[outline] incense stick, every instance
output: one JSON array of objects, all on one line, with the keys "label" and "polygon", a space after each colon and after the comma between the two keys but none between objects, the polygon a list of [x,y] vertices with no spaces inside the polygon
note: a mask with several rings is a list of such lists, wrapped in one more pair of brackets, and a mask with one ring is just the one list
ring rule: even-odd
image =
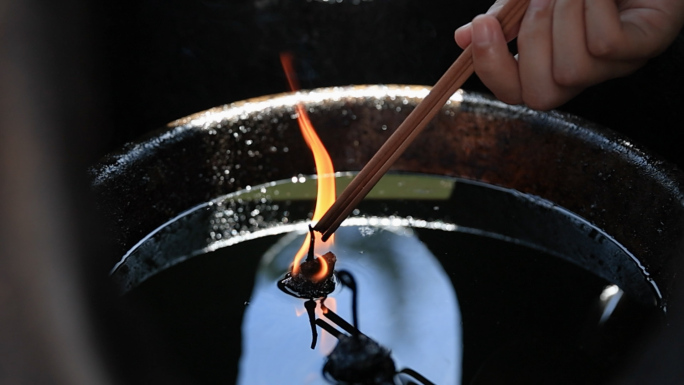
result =
[{"label": "incense stick", "polygon": [[[342,222],[383,176],[390,167],[453,95],[473,73],[471,46],[468,46],[438,81],[427,95],[407,117],[347,187],[318,223],[314,226],[314,230],[320,232],[324,241],[330,237]],[[506,35],[522,18],[527,8],[529,0],[510,0],[502,9],[497,16]]]}]

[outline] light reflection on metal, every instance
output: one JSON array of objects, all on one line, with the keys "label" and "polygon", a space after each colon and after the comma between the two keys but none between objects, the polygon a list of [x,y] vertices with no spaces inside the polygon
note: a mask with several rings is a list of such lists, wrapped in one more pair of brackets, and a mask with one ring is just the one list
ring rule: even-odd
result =
[{"label": "light reflection on metal", "polygon": [[[236,120],[254,113],[268,111],[279,107],[295,105],[299,103],[308,104],[321,104],[328,100],[340,100],[351,97],[358,98],[374,98],[381,99],[388,98],[392,101],[396,98],[412,98],[423,99],[429,92],[431,87],[423,86],[389,85],[372,85],[370,86],[357,86],[322,88],[310,91],[302,91],[254,98],[239,102],[214,108],[188,116],[170,123],[166,126],[171,128],[181,126],[188,128],[207,127],[212,123],[219,122],[228,122]],[[464,92],[460,89],[450,98],[449,103],[460,103],[463,99]]]},{"label": "light reflection on metal", "polygon": [[599,324],[605,323],[610,317],[614,311],[622,297],[625,292],[616,285],[612,284],[605,287],[600,296],[601,305],[603,309],[603,311],[599,320]]}]

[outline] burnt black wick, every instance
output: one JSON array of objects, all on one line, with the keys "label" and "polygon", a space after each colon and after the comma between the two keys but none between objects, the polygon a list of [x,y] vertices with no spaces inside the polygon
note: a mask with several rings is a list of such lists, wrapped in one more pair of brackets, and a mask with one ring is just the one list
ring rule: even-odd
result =
[{"label": "burnt black wick", "polygon": [[314,259],[315,236],[313,226],[309,225],[310,240],[310,244],[309,249],[306,260],[308,262],[312,262]]},{"label": "burnt black wick", "polygon": [[313,228],[309,225],[310,239],[310,243],[307,258],[301,265],[292,267],[291,271],[287,272],[284,278],[277,282],[277,287],[285,293],[295,297],[308,300],[304,303],[307,312],[312,334],[311,350],[315,348],[318,336],[315,321],[316,321],[315,312],[316,304],[315,300],[321,298],[323,299],[335,289],[334,267],[336,261],[336,257],[331,251],[316,258],[314,254],[315,248],[315,236]]},{"label": "burnt black wick", "polygon": [[312,335],[311,349],[315,348],[318,336],[316,325],[315,321],[316,321],[315,313],[316,303],[313,299],[308,299],[304,305],[306,309],[311,327]]},{"label": "burnt black wick", "polygon": [[[298,268],[287,273],[277,284],[278,288],[284,292],[298,298],[307,299],[304,303],[312,333],[311,349],[315,348],[318,337],[317,326],[338,339],[338,343],[328,357],[323,368],[323,376],[335,384],[358,384],[381,385],[394,384],[395,377],[401,375],[408,376],[422,385],[434,385],[422,375],[408,368],[397,371],[389,350],[359,331],[358,314],[358,287],[352,274],[346,270],[334,271],[336,257],[331,251],[316,258],[314,254],[315,242],[314,229],[309,225],[310,243],[307,258]],[[352,325],[325,305],[325,299],[335,288],[335,277],[352,291]],[[330,323],[316,316],[317,299],[320,299],[322,314]],[[336,328],[341,328],[344,332]]]},{"label": "burnt black wick", "polygon": [[314,254],[315,244],[315,236],[313,228],[309,225],[310,237],[310,243],[307,257],[304,262],[295,268],[295,265],[277,284],[278,288],[287,294],[303,299],[313,299],[324,298],[334,291],[336,285],[334,275],[334,269],[337,259],[334,253],[328,252],[316,258]]}]

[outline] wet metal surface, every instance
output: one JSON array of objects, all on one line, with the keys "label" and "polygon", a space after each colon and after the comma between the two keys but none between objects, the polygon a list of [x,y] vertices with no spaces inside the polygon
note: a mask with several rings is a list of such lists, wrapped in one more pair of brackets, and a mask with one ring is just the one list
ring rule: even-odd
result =
[{"label": "wet metal surface", "polygon": [[[637,257],[661,289],[666,300],[673,280],[682,268],[679,256],[683,254],[684,215],[681,174],[669,165],[639,149],[618,135],[577,118],[556,113],[543,113],[506,105],[475,94],[458,93],[396,163],[393,170],[453,176],[489,183],[535,195],[559,205],[585,218],[608,233]],[[390,86],[370,86],[326,89],[260,98],[212,109],[175,122],[146,139],[110,156],[94,169],[94,186],[105,212],[119,224],[116,233],[122,255],[140,239],[163,223],[187,209],[216,197],[253,186],[302,174],[314,174],[313,161],[300,135],[293,106],[304,101],[324,143],[336,143],[327,147],[338,171],[355,171],[360,169],[427,91],[424,87]]]}]

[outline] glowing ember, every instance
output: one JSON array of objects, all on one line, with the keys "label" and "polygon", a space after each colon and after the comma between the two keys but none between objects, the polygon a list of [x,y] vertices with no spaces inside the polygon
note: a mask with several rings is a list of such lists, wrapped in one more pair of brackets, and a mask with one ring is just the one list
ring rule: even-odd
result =
[{"label": "glowing ember", "polygon": [[[304,106],[299,103],[296,108],[300,129],[307,144],[313,153],[317,175],[317,182],[318,188],[315,208],[312,220],[317,222],[321,218],[334,202],[336,197],[336,190],[333,165],[330,156],[315,131]],[[283,52],[280,57],[291,91],[299,90],[292,63],[292,55]],[[301,273],[302,260],[307,254],[313,232],[309,232],[303,244],[295,256],[292,265],[292,276],[297,276]],[[309,275],[314,282],[318,282],[331,275],[330,264],[323,260],[316,264],[321,269],[314,274]],[[318,258],[321,253],[317,251],[323,248],[328,250],[333,243],[333,235],[326,242],[320,241],[320,235],[315,235],[315,247],[314,252]]]},{"label": "glowing ember", "polygon": [[301,264],[299,274],[289,273],[282,280],[278,281],[278,287],[283,291],[296,297],[309,299],[324,298],[335,289],[335,282],[332,275],[336,258],[331,251],[315,259],[308,260]]},{"label": "glowing ember", "polygon": [[319,261],[320,266],[318,272],[312,276],[312,282],[316,283],[328,277],[329,267],[328,263],[326,262],[326,258],[320,258],[320,257],[315,260]]}]

